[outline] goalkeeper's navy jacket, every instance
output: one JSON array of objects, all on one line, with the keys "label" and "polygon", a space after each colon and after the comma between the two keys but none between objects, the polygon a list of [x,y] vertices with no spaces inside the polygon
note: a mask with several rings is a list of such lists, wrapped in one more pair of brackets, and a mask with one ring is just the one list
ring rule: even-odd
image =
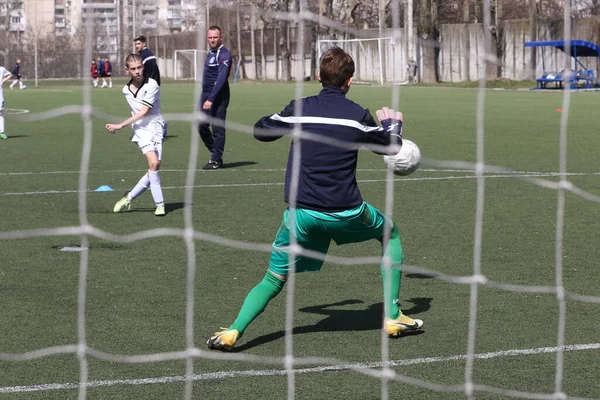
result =
[{"label": "goalkeeper's navy jacket", "polygon": [[142,59],[143,69],[143,74],[145,78],[151,78],[155,80],[160,87],[160,74],[156,58],[152,52],[146,47],[138,52]]},{"label": "goalkeeper's navy jacket", "polygon": [[208,95],[206,99],[214,103],[218,99],[222,99],[228,102],[230,93],[228,78],[230,73],[232,61],[232,56],[229,50],[222,45],[218,49],[209,49],[205,62],[203,76],[202,89],[203,93]]},{"label": "goalkeeper's navy jacket", "polygon": [[[347,210],[361,205],[363,200],[356,181],[356,171],[359,147],[370,144],[389,147],[372,150],[379,154],[396,154],[400,148],[392,143],[401,144],[401,136],[389,133],[377,124],[368,110],[346,98],[344,91],[336,87],[324,87],[318,95],[292,101],[283,111],[260,119],[254,126],[254,137],[261,141],[272,141],[290,133],[295,124],[301,124],[302,132],[324,137],[336,140],[346,145],[346,148],[304,138],[300,141],[301,151],[296,207],[319,211],[334,212]],[[294,143],[290,148],[286,172],[284,199],[289,205],[294,157]],[[300,115],[295,115],[297,106],[301,106]]]}]

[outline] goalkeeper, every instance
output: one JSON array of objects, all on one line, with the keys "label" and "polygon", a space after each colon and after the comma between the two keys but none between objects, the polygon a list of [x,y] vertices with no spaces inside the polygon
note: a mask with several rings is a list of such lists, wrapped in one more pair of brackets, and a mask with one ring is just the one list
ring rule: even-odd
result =
[{"label": "goalkeeper", "polygon": [[[383,323],[385,331],[392,337],[422,328],[423,321],[411,318],[401,313],[398,303],[401,281],[401,268],[404,257],[397,223],[387,220],[385,215],[362,199],[356,180],[358,149],[365,145],[379,145],[374,151],[379,154],[396,154],[401,143],[402,114],[386,108],[378,111],[377,115],[383,127],[379,127],[369,112],[345,97],[350,88],[355,68],[353,59],[344,50],[334,47],[323,54],[320,60],[319,79],[323,87],[319,95],[292,101],[282,112],[261,118],[255,125],[254,135],[259,141],[269,142],[291,133],[295,124],[301,124],[303,130],[311,134],[345,143],[345,147],[304,139],[300,141],[300,169],[295,208],[286,208],[275,239],[268,269],[263,280],[249,292],[236,319],[231,326],[214,334],[206,343],[210,349],[230,350],[241,337],[250,323],[262,313],[270,301],[280,293],[292,268],[297,272],[321,270],[323,261],[302,255],[290,255],[283,250],[291,244],[291,212],[295,217],[295,234],[298,245],[305,249],[326,255],[332,239],[339,245],[375,239],[382,243],[383,252],[391,260],[391,268],[381,268],[383,279],[385,316]],[[293,183],[291,179],[294,160],[294,145],[291,146],[287,166],[284,199],[289,205]],[[295,115],[301,109],[301,115]]]}]

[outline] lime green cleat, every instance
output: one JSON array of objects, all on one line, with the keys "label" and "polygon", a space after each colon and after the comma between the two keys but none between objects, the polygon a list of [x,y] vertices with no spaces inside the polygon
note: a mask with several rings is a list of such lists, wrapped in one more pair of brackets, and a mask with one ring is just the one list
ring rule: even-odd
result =
[{"label": "lime green cleat", "polygon": [[399,337],[404,333],[418,331],[423,325],[423,321],[419,319],[413,319],[402,314],[398,318],[394,319],[388,318],[386,317],[384,321],[384,326],[387,332],[390,337]]},{"label": "lime green cleat", "polygon": [[0,139],[5,140],[9,139],[8,138],[8,136],[3,132],[1,132],[0,135]]},{"label": "lime green cleat", "polygon": [[130,210],[131,206],[131,201],[128,200],[126,196],[125,196],[116,203],[113,210],[116,214],[117,213],[124,211],[127,207],[127,210]]},{"label": "lime green cleat", "polygon": [[165,211],[165,206],[163,205],[158,205],[155,211],[155,216],[165,216],[166,212]]},{"label": "lime green cleat", "polygon": [[215,333],[207,342],[207,346],[211,349],[222,350],[231,350],[235,345],[239,336],[238,330],[221,328],[223,330]]}]

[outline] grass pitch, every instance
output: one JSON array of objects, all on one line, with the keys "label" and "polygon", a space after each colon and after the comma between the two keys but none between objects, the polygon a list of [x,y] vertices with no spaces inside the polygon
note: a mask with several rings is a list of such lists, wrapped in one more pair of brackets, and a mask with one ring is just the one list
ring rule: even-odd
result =
[{"label": "grass pitch", "polygon": [[[9,355],[78,343],[77,301],[82,255],[88,254],[85,332],[88,346],[100,352],[125,356],[175,352],[186,350],[186,299],[189,248],[179,236],[152,237],[128,243],[89,236],[89,253],[60,251],[84,244],[78,235],[40,235],[13,240],[15,232],[80,226],[78,190],[83,142],[81,115],[72,114],[37,122],[23,122],[15,113],[22,109],[35,113],[82,103],[82,88],[73,85],[5,92],[7,141],[0,141],[0,305],[0,397],[14,399],[77,399],[81,364],[73,352],[8,362]],[[223,170],[196,172],[192,205],[184,201],[191,135],[198,135],[188,122],[170,121],[161,174],[168,214],[163,218],[153,217],[154,204],[148,192],[134,202],[131,213],[112,214],[113,205],[142,175],[147,165],[125,130],[112,136],[102,128],[107,120],[94,119],[85,219],[94,229],[120,237],[153,229],[186,227],[185,215],[192,229],[224,240],[193,240],[196,264],[193,333],[194,345],[201,349],[212,332],[231,323],[248,291],[264,276],[269,253],[226,246],[225,239],[268,245],[273,239],[283,211],[283,182],[289,139],[261,144],[245,133],[228,129]],[[375,377],[319,362],[296,367],[295,394],[297,399],[378,399],[389,389],[389,398],[465,399],[457,385],[464,384],[471,287],[413,271],[405,274],[401,300],[404,311],[425,321],[425,333],[390,341],[388,349],[394,372],[423,384],[392,381],[387,388]],[[477,386],[476,399],[507,399],[511,391],[550,394],[555,392],[559,304],[554,294],[502,290],[484,284],[478,289],[476,341],[473,379]],[[328,261],[321,272],[296,276],[293,349],[295,357],[321,357],[376,370],[381,368],[382,289],[378,265],[339,265]],[[433,168],[424,164],[414,175],[395,180],[393,215],[400,227],[407,264],[455,277],[473,274],[477,179],[462,168]],[[511,285],[555,286],[558,192],[502,173],[486,176],[481,267],[488,280]],[[564,239],[562,255],[564,288],[571,294],[594,297],[590,303],[567,297],[564,364],[558,383],[570,397],[600,398],[600,345],[598,239],[600,205],[568,192],[565,197]],[[490,91],[485,94],[485,161],[526,175],[556,182],[559,168],[559,128],[563,98],[561,93]],[[252,362],[243,356],[285,356],[286,289],[248,329],[233,357],[242,360],[197,358],[194,362],[193,398],[286,399],[289,380],[282,366]],[[402,87],[399,105],[405,116],[404,135],[419,145],[424,158],[475,162],[477,90]],[[133,363],[114,362],[90,356],[87,399],[184,398],[186,360]],[[597,93],[572,93],[568,127],[568,179],[577,187],[599,196]],[[228,121],[251,126],[259,117],[279,111],[294,97],[294,85],[233,85]],[[386,177],[381,157],[364,150],[360,155],[358,177],[364,200],[385,209]],[[163,113],[187,113],[195,110],[194,85],[168,82],[162,88]],[[129,114],[117,84],[113,89],[94,89],[92,95],[93,108],[122,120]],[[348,97],[371,110],[390,105],[391,88],[353,87]],[[379,256],[380,249],[375,242],[333,247],[330,254],[347,257]],[[202,146],[197,159],[200,168],[210,156]],[[318,85],[305,85],[304,95],[317,94]],[[95,192],[103,184],[116,191]]]}]

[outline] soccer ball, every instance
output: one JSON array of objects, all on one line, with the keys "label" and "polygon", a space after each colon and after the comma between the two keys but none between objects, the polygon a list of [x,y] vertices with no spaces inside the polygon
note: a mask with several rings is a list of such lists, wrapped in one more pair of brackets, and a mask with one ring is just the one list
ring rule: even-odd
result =
[{"label": "soccer ball", "polygon": [[395,155],[384,155],[384,161],[387,167],[393,170],[394,174],[403,176],[410,175],[418,169],[420,163],[421,157],[420,149],[418,147],[415,143],[407,139],[402,139],[402,143],[401,150]]}]

